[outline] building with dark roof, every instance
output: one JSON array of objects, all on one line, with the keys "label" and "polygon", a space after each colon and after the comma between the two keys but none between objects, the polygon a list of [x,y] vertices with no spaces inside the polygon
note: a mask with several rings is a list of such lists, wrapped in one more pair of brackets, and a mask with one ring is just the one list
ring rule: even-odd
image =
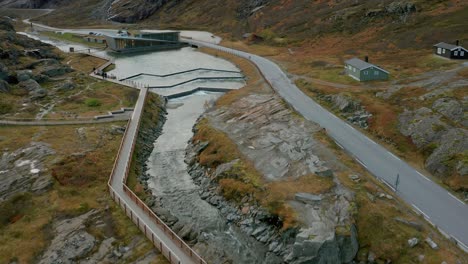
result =
[{"label": "building with dark roof", "polygon": [[128,52],[151,51],[158,51],[163,50],[178,49],[187,45],[187,44],[180,41],[179,32],[175,31],[166,31],[157,33],[147,32],[142,32],[133,36],[127,33],[121,33],[114,35],[105,35],[106,41],[109,48],[116,52],[126,53]]},{"label": "building with dark roof", "polygon": [[437,44],[433,46],[434,50],[434,53],[439,56],[445,57],[451,59],[468,59],[468,50],[459,45],[459,40],[458,42],[457,40],[455,45],[442,42]]},{"label": "building with dark roof", "polygon": [[355,58],[345,61],[345,73],[351,77],[359,81],[361,81],[388,80],[389,76],[389,72],[379,67],[368,62],[367,56],[365,61]]}]

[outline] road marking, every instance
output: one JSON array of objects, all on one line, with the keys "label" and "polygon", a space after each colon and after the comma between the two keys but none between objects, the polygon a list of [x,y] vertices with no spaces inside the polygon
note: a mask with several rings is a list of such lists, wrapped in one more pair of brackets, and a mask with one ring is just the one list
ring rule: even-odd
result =
[{"label": "road marking", "polygon": [[350,124],[345,122],[345,124],[349,127],[354,130],[354,127],[350,125]]},{"label": "road marking", "polygon": [[337,145],[342,149],[344,149],[344,148],[341,144],[336,141],[334,141],[336,144]]},{"label": "road marking", "polygon": [[373,144],[377,145],[377,143],[368,137],[366,137],[368,140],[369,141]]},{"label": "road marking", "polygon": [[450,239],[450,235],[449,235],[439,227],[437,227],[438,231],[444,236],[448,239]]},{"label": "road marking", "polygon": [[395,159],[399,160],[401,159],[392,153],[393,152],[387,151],[390,155],[394,157]]},{"label": "road marking", "polygon": [[422,214],[427,221],[432,224],[429,220],[430,218],[429,216],[425,214],[422,210],[417,207],[416,205],[412,204],[413,207],[421,214]]},{"label": "road marking", "polygon": [[417,172],[418,174],[426,180],[430,182],[433,182],[431,180],[424,175],[418,171]]},{"label": "road marking", "polygon": [[449,195],[462,204],[465,205],[465,203],[451,193],[449,192],[447,192]]},{"label": "road marking", "polygon": [[364,167],[367,169],[369,168],[363,163],[363,162],[356,158],[356,159],[358,162],[359,163]]},{"label": "road marking", "polygon": [[458,239],[456,237],[452,236],[450,237],[453,239],[454,239],[459,247],[466,252],[468,252],[468,246],[466,245]]},{"label": "road marking", "polygon": [[393,192],[396,192],[395,188],[390,184],[388,182],[381,178],[378,178],[381,182],[388,186]]}]

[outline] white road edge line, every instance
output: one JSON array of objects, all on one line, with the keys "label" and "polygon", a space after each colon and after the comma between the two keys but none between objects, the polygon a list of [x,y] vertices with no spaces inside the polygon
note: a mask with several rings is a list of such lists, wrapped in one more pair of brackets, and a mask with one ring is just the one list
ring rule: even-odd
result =
[{"label": "white road edge line", "polygon": [[429,221],[430,217],[426,215],[423,211],[416,206],[417,205],[412,204],[412,205],[419,213],[423,215],[426,220],[433,225],[433,223]]},{"label": "white road edge line", "polygon": [[387,151],[390,155],[394,157],[395,159],[400,160],[400,158],[396,156],[396,155],[389,151]]},{"label": "white road edge line", "polygon": [[430,179],[418,171],[417,172],[418,174],[426,180],[430,182],[432,182]]},{"label": "white road edge line", "polygon": [[465,203],[451,193],[449,192],[447,192],[449,195],[462,204],[465,205]]},{"label": "white road edge line", "polygon": [[381,178],[378,178],[381,182],[388,186],[393,192],[396,192],[395,188],[390,184],[388,182]]},{"label": "white road edge line", "polygon": [[361,165],[367,169],[369,168],[363,163],[363,162],[356,158],[357,162],[361,164]]},{"label": "white road edge line", "polygon": [[336,145],[338,145],[341,149],[345,149],[344,148],[341,144],[336,141],[334,141]]},{"label": "white road edge line", "polygon": [[458,239],[456,237],[452,236],[451,237],[458,243],[456,244],[466,252],[468,252],[468,246],[466,245]]}]

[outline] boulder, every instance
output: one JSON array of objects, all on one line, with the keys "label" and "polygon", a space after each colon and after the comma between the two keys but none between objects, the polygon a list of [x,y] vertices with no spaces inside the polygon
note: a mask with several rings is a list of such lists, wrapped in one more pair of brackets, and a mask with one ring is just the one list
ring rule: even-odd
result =
[{"label": "boulder", "polygon": [[408,240],[408,246],[411,248],[415,247],[419,242],[419,239],[418,239],[414,237]]},{"label": "boulder", "polygon": [[30,99],[34,101],[35,100],[43,98],[46,96],[47,96],[47,90],[41,87],[42,86],[35,81],[36,80],[30,79],[29,80],[23,81],[19,83],[20,87],[21,87],[29,91]]},{"label": "boulder", "polygon": [[47,76],[42,74],[38,74],[36,75],[35,75],[32,77],[36,82],[41,83],[45,82],[51,79],[50,78],[50,77]]},{"label": "boulder", "polygon": [[44,164],[49,157],[55,154],[55,152],[48,144],[39,142],[33,142],[28,145],[11,152],[5,151],[0,157],[0,167],[2,172],[0,179],[0,201],[7,199],[18,193],[31,192],[42,193],[51,187],[53,181],[50,175],[41,172],[45,171]]},{"label": "boulder", "polygon": [[46,89],[41,88],[30,92],[29,95],[30,95],[30,99],[33,101],[46,97],[48,93]]},{"label": "boulder", "polygon": [[10,87],[9,85],[6,81],[2,80],[0,80],[0,93],[8,93],[10,91]]},{"label": "boulder", "polygon": [[120,135],[125,133],[126,128],[123,126],[111,125],[110,132],[113,135]]},{"label": "boulder", "polygon": [[319,203],[322,199],[323,198],[319,195],[317,195],[306,193],[296,193],[295,196],[295,200],[302,202],[306,204],[314,204]]},{"label": "boulder", "polygon": [[41,85],[36,82],[35,80],[29,79],[24,81],[23,81],[19,83],[19,86],[24,89],[25,89],[30,92],[35,90],[42,89]]},{"label": "boulder", "polygon": [[405,110],[402,114],[399,115],[399,130],[403,135],[411,137],[412,142],[419,148],[426,147],[431,144],[438,141],[447,131],[450,127],[448,125],[440,120],[441,116],[435,113],[430,109],[423,106],[422,108],[412,111]]},{"label": "boulder", "polygon": [[31,79],[32,75],[33,75],[31,70],[18,70],[20,71],[16,71],[17,79],[19,82],[26,81],[30,79]]},{"label": "boulder", "polygon": [[0,63],[0,80],[5,80],[9,74],[7,73],[9,72],[7,67],[2,63]]},{"label": "boulder", "polygon": [[213,175],[213,179],[214,179],[217,181],[224,178],[236,178],[236,176],[232,173],[230,173],[234,167],[239,161],[240,160],[236,159],[227,163],[222,164],[217,167]]},{"label": "boulder", "polygon": [[75,89],[76,86],[75,83],[69,80],[68,80],[64,82],[60,85],[59,84],[58,90],[67,91],[67,90],[71,90]]},{"label": "boulder", "polygon": [[428,236],[425,240],[428,245],[433,249],[438,249],[438,245],[429,237]]},{"label": "boulder", "polygon": [[464,115],[464,111],[463,106],[460,102],[454,99],[450,98],[440,98],[434,102],[432,108],[449,119],[455,122],[459,122],[463,119]]},{"label": "boulder", "polygon": [[71,219],[65,219],[54,224],[55,232],[55,236],[48,247],[43,254],[39,261],[39,264],[54,263],[62,263],[64,264],[73,263],[89,254],[93,249],[97,242],[96,238],[84,230],[86,220],[97,213],[96,211],[92,210],[87,213]]},{"label": "boulder", "polygon": [[461,128],[455,128],[450,130],[445,134],[444,134],[438,143],[437,147],[425,161],[425,167],[432,173],[440,177],[445,177],[449,176],[453,173],[456,172],[461,175],[467,175],[468,171],[468,165],[465,159],[461,158],[457,158],[457,156],[464,156],[468,147],[468,130]]},{"label": "boulder", "polygon": [[337,109],[341,112],[349,113],[357,111],[361,109],[361,106],[359,102],[355,101],[351,98],[348,96],[341,94],[336,94],[338,95],[334,95],[330,96],[331,100],[332,105],[333,103],[333,108]]},{"label": "boulder", "polygon": [[395,217],[394,220],[398,222],[402,223],[415,229],[422,232],[423,228],[422,224],[414,221],[405,220],[405,219],[399,217]]},{"label": "boulder", "polygon": [[13,26],[8,18],[3,17],[1,18],[0,19],[0,31],[13,32],[15,32],[15,30]]},{"label": "boulder", "polygon": [[54,65],[46,66],[40,73],[49,77],[54,77],[63,75],[67,73],[72,72],[72,70],[70,67],[59,64],[58,65]]}]

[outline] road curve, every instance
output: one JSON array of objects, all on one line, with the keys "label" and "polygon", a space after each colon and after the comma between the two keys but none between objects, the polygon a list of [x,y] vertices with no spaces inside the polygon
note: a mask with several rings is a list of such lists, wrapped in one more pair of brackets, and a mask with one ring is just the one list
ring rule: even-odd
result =
[{"label": "road curve", "polygon": [[396,175],[400,174],[400,179],[397,194],[414,208],[420,214],[446,236],[453,239],[466,253],[468,249],[468,208],[466,204],[452,195],[446,190],[432,181],[415,169],[350,125],[328,111],[302,92],[275,63],[262,57],[252,54],[205,42],[188,39],[183,40],[195,46],[201,46],[219,50],[247,59],[255,64],[276,92],[299,113],[309,120],[317,123],[322,126],[333,139],[377,178],[393,185],[396,180]]}]

